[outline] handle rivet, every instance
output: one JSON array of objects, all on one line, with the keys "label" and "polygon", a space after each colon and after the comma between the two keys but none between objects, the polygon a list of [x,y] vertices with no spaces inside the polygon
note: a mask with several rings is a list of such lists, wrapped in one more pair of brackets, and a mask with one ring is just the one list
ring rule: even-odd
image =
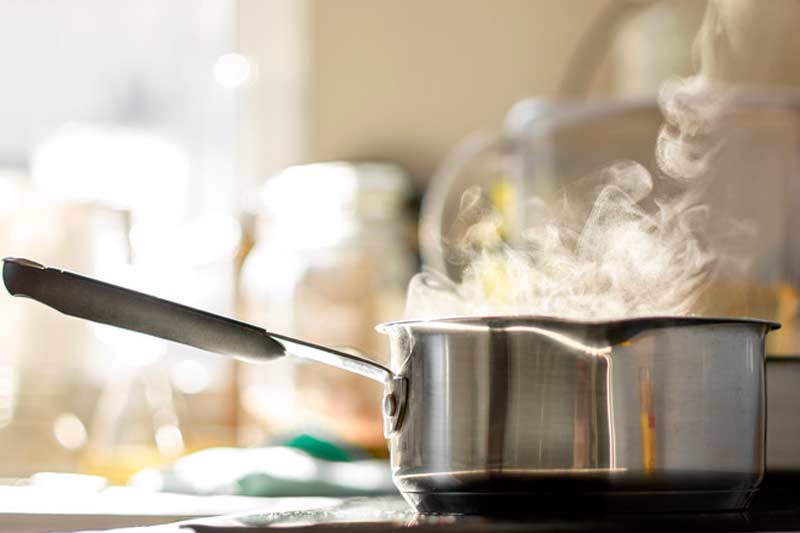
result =
[{"label": "handle rivet", "polygon": [[383,411],[384,415],[388,417],[392,417],[397,414],[398,404],[397,400],[394,394],[389,393],[383,396]]}]

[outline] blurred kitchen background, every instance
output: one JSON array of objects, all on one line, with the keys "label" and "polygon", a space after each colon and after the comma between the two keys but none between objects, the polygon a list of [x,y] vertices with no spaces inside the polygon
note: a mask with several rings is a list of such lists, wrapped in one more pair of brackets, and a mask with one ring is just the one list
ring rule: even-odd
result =
[{"label": "blurred kitchen background", "polygon": [[[661,121],[656,99],[662,81],[693,71],[692,44],[706,5],[701,1],[546,0],[139,0],[5,0],[0,6],[0,235],[0,254],[34,258],[324,344],[350,347],[386,361],[386,347],[373,325],[402,317],[407,282],[422,262],[459,276],[438,250],[440,238],[449,233],[461,192],[474,183],[486,187],[508,218],[508,241],[525,223],[524,197],[555,190],[559,184],[622,156],[653,164],[653,143]],[[288,443],[327,458],[385,457],[378,386],[345,373],[286,360],[256,367],[171,344],[71,319],[3,294],[0,303],[0,477],[19,478],[43,471],[97,474],[116,484],[204,448]],[[772,162],[770,176],[760,175],[758,197],[774,203],[771,211],[739,203],[753,195],[718,195],[724,208],[745,210],[760,223],[756,278],[732,291],[723,282],[718,290],[737,297],[710,303],[711,309],[783,320],[784,328],[771,348],[773,353],[797,353],[795,245],[786,220],[795,207],[787,203],[799,145],[795,92],[771,88],[742,103],[741,120],[757,123],[759,134],[741,138],[757,155],[745,163],[731,158],[731,169]],[[791,87],[798,70],[786,69],[786,79],[771,81]],[[776,144],[789,156],[777,163],[772,155]]]}]

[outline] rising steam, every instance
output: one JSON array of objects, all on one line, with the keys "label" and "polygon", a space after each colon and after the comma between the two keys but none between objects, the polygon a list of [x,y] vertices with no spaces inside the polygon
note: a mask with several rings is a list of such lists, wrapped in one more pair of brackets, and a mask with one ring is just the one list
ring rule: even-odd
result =
[{"label": "rising steam", "polygon": [[[468,229],[459,241],[446,243],[449,257],[465,265],[461,282],[454,282],[442,274],[429,271],[417,275],[410,283],[406,313],[409,318],[479,315],[542,315],[576,319],[597,320],[639,316],[684,315],[694,312],[699,295],[714,275],[720,252],[707,236],[708,210],[702,203],[703,194],[713,177],[713,161],[721,146],[726,98],[725,93],[713,85],[701,67],[696,77],[668,83],[662,89],[660,104],[665,120],[655,147],[659,173],[653,176],[644,166],[632,161],[620,161],[562,191],[559,203],[547,205],[534,197],[527,207],[535,220],[512,250],[503,240],[501,218],[481,189],[470,189],[464,194],[457,224]],[[716,3],[712,2],[698,38],[698,45],[720,40],[720,18]],[[706,61],[708,52],[699,54]]]},{"label": "rising steam", "polygon": [[469,228],[458,252],[469,260],[459,284],[433,272],[423,272],[413,279],[409,289],[408,314],[415,317],[466,315],[542,315],[581,319],[604,319],[628,316],[686,314],[692,309],[698,290],[707,282],[713,270],[715,255],[700,238],[706,217],[705,207],[697,205],[684,208],[680,199],[655,203],[651,211],[641,205],[653,192],[653,179],[645,167],[633,162],[619,162],[608,167],[591,180],[603,183],[590,207],[576,203],[567,194],[555,209],[548,209],[541,202],[533,201],[540,217],[523,235],[523,246],[512,249],[500,237],[500,217],[492,211],[479,189],[468,190],[463,199],[461,217],[481,219]]}]

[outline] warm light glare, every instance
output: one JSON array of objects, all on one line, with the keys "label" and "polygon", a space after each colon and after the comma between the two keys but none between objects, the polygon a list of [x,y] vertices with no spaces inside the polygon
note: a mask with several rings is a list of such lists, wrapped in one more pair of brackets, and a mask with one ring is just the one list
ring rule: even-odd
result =
[{"label": "warm light glare", "polygon": [[337,463],[335,468],[331,469],[329,475],[331,481],[338,485],[359,490],[366,490],[383,491],[392,486],[391,475],[391,471],[387,468],[379,461],[362,461],[355,463]]},{"label": "warm light glare", "polygon": [[181,431],[177,426],[170,424],[166,424],[159,427],[156,431],[155,438],[157,447],[160,453],[166,456],[177,456],[183,451],[184,445],[183,436]]},{"label": "warm light glare", "polygon": [[21,181],[17,176],[12,175],[5,175],[0,168],[0,215],[8,212],[18,206],[21,194],[21,189],[20,185]]},{"label": "warm light glare", "polygon": [[94,493],[99,492],[107,487],[107,480],[101,476],[82,474],[58,472],[37,472],[30,477],[30,486],[42,489],[50,489],[57,491],[59,503],[63,503],[70,500],[77,502],[85,498],[87,493]]},{"label": "warm light glare", "polygon": [[261,472],[273,477],[307,482],[316,478],[319,474],[316,461],[304,452],[295,449],[280,447],[270,447],[258,449],[215,448],[197,452],[182,458],[175,463],[174,472],[178,479],[190,484],[197,493],[205,493],[218,491],[247,475],[257,472]]},{"label": "warm light glare", "polygon": [[83,124],[63,126],[37,146],[32,156],[32,176],[34,185],[44,192],[75,201],[96,202],[122,209],[173,211],[183,198],[189,175],[189,163],[187,155],[176,143],[151,131],[141,129]]},{"label": "warm light glare", "polygon": [[231,89],[241,87],[250,81],[253,75],[253,66],[250,60],[246,56],[236,53],[228,53],[219,57],[215,63],[213,70],[215,80],[223,87]]},{"label": "warm light glare", "polygon": [[137,367],[143,367],[155,363],[166,353],[166,342],[157,338],[111,326],[95,323],[91,323],[91,329],[94,337],[109,348],[112,353],[123,361],[126,366]]},{"label": "warm light glare", "polygon": [[13,420],[17,398],[17,371],[12,365],[0,365],[0,428],[8,425]]},{"label": "warm light glare", "polygon": [[175,364],[172,370],[172,380],[177,389],[186,394],[195,394],[204,391],[208,386],[210,382],[210,376],[208,371],[204,365],[196,360],[186,359]]},{"label": "warm light glare", "polygon": [[[350,164],[335,165],[328,163],[296,166],[289,168],[267,181],[260,193],[260,203],[270,216],[280,221],[281,225],[292,228],[292,232],[278,231],[270,237],[271,241],[281,244],[285,241],[287,245],[296,248],[317,249],[332,245],[354,230],[353,214],[356,208],[353,201],[359,186],[357,172]],[[313,213],[314,217],[309,217],[308,213]],[[313,190],[315,194],[306,194]]]},{"label": "warm light glare", "polygon": [[142,263],[155,262],[159,267],[152,277],[164,275],[163,260],[168,257],[173,264],[205,265],[218,261],[227,261],[235,252],[241,238],[241,230],[238,222],[231,216],[211,213],[194,219],[180,226],[166,228],[159,222],[149,223],[145,222],[135,223],[130,232],[130,241],[138,260]]},{"label": "warm light glare", "polygon": [[87,439],[87,433],[84,425],[78,417],[72,413],[63,413],[57,417],[53,427],[54,436],[61,446],[69,450],[77,450],[83,447]]},{"label": "warm light glare", "polygon": [[130,478],[128,485],[143,490],[152,491],[154,492],[163,490],[164,486],[164,476],[157,468],[146,468],[139,471]]}]

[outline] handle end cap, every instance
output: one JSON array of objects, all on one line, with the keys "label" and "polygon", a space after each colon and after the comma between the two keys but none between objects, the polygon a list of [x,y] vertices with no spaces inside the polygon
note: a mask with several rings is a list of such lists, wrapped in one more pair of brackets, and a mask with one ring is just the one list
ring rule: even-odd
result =
[{"label": "handle end cap", "polygon": [[46,267],[41,264],[31,260],[23,258],[11,257],[7,257],[3,259],[3,263],[10,263],[22,266],[36,268],[44,270]]}]

